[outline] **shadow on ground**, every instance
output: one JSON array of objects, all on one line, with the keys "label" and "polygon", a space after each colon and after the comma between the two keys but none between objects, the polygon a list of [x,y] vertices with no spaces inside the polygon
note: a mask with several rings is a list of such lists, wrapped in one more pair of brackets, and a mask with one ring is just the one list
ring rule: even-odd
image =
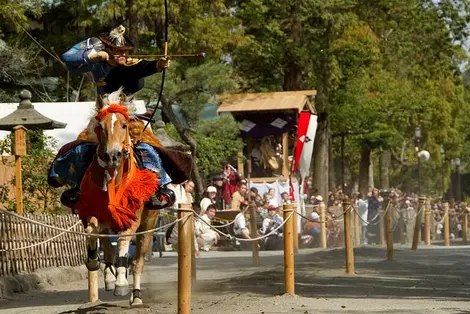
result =
[{"label": "shadow on ground", "polygon": [[[377,247],[355,248],[355,259],[356,275],[351,276],[344,273],[344,249],[304,251],[296,256],[295,279],[296,294],[303,297],[332,299],[339,298],[383,298],[465,301],[470,300],[470,290],[468,253],[469,247],[451,248],[433,247],[411,251],[407,248],[396,249],[393,262],[386,260],[386,249]],[[226,252],[222,255],[214,253],[212,257],[209,253],[203,258],[197,260],[198,280],[194,288],[194,299],[201,298],[208,294],[227,295],[236,295],[273,296],[283,294],[284,288],[283,255],[278,252],[267,256],[262,254],[259,267],[252,266],[251,253]],[[86,285],[81,290],[71,291],[41,292],[41,297],[37,299],[37,306],[64,305],[64,300],[71,304],[83,303],[83,307],[77,310],[62,313],[104,313],[108,310],[117,310],[122,313],[135,312],[127,307],[127,298],[116,297],[110,292],[100,291],[101,304],[93,305],[86,304],[87,296]],[[177,273],[176,256],[168,256],[161,259],[154,259],[151,274],[155,279],[153,283],[142,285],[144,302],[148,304],[158,304],[161,309],[174,308],[177,300],[177,281],[158,282],[158,273],[163,272]],[[221,279],[212,279],[208,275],[213,271],[229,273],[231,278]],[[10,308],[23,306],[18,302],[0,303],[0,308]],[[453,311],[457,314],[470,314],[470,311]],[[36,300],[31,300],[27,305],[31,307]],[[239,276],[242,272],[247,275]]]}]

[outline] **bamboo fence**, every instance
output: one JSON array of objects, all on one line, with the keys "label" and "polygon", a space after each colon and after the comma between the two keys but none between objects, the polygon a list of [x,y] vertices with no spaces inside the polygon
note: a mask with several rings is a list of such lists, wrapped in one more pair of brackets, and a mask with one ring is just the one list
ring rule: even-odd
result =
[{"label": "bamboo fence", "polygon": [[[83,237],[75,234],[65,233],[48,242],[29,248],[18,250],[18,249],[36,244],[48,240],[62,232],[34,224],[28,222],[6,214],[0,213],[0,276],[14,275],[31,272],[38,269],[51,267],[64,266],[78,266],[84,264],[84,260],[86,253],[86,242]],[[78,215],[56,215],[34,214],[25,214],[26,217],[46,224],[51,225],[65,229],[68,229],[79,221]],[[83,227],[81,223],[70,230],[83,232]]]}]

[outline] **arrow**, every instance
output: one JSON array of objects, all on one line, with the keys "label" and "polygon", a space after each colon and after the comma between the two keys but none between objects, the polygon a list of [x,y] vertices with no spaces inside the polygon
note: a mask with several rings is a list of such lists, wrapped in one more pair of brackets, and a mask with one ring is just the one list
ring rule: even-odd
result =
[{"label": "arrow", "polygon": [[[206,52],[198,52],[200,53],[192,54],[175,54],[171,55],[157,54],[135,54],[129,55],[127,56],[131,58],[148,57],[166,57],[164,56],[173,57],[182,57],[180,58],[189,57],[195,57],[203,59],[205,59],[207,55]],[[118,55],[114,56],[117,57],[118,57]]]}]

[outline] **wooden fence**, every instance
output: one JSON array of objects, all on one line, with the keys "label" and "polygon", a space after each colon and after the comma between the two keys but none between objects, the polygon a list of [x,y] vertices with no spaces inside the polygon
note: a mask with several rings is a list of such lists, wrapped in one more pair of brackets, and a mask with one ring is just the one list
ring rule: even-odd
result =
[{"label": "wooden fence", "polygon": [[[86,254],[86,242],[83,236],[67,233],[57,236],[62,232],[54,230],[22,220],[8,214],[0,213],[0,276],[13,275],[21,273],[27,273],[42,268],[62,266],[74,266],[83,265]],[[34,214],[24,214],[27,218],[64,229],[68,229],[76,224],[79,220],[78,216],[74,215],[56,215]],[[53,238],[53,240],[36,246],[20,250],[12,250],[12,249],[30,246],[47,240]],[[83,232],[83,225],[80,223],[70,230]]]}]

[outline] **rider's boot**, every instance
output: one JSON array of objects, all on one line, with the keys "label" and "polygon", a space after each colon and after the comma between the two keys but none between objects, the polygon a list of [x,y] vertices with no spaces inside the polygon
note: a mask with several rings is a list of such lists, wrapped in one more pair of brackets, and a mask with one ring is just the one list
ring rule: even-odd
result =
[{"label": "rider's boot", "polygon": [[174,192],[165,185],[161,186],[159,186],[155,194],[152,196],[151,201],[151,208],[148,209],[155,209],[155,210],[172,207],[175,202],[176,198]]},{"label": "rider's boot", "polygon": [[63,192],[60,199],[61,203],[65,206],[71,208],[78,202],[79,198],[80,190],[78,187],[74,187]]}]

